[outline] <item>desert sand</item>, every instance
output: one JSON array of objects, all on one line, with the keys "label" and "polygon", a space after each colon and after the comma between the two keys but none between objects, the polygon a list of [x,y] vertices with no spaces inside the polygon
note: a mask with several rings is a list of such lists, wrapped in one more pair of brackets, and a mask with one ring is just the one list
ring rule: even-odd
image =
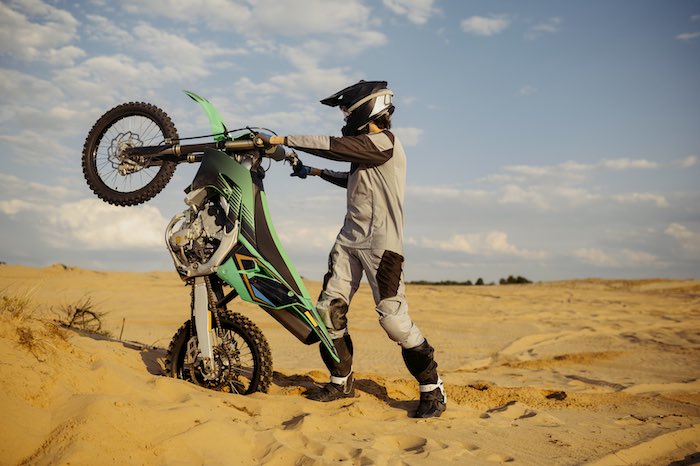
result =
[{"label": "desert sand", "polygon": [[[189,291],[174,272],[134,273],[100,272],[55,265],[44,269],[2,264],[0,274],[3,311],[0,317],[0,464],[45,465],[137,464],[141,465],[292,464],[509,464],[538,465],[693,464],[700,460],[700,281],[645,280],[641,281],[583,280],[500,286],[445,286],[409,285],[407,292],[412,316],[436,350],[436,356],[449,399],[448,410],[439,419],[415,420],[408,415],[417,405],[417,387],[405,370],[398,347],[389,341],[376,320],[368,288],[363,285],[351,306],[350,323],[356,350],[357,397],[324,404],[304,399],[305,390],[328,380],[316,346],[304,346],[259,308],[236,300],[228,306],[257,322],[272,348],[275,374],[269,393],[243,396],[210,391],[161,374],[169,340],[189,314]],[[112,338],[57,328],[53,323],[64,307],[73,305],[89,297]],[[22,312],[10,312],[17,298],[28,303]],[[320,284],[308,281],[311,294],[317,296]]]}]

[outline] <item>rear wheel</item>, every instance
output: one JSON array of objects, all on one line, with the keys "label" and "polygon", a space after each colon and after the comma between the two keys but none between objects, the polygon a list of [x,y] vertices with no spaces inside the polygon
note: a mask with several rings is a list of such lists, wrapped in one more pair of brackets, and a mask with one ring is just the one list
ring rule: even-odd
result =
[{"label": "rear wheel", "polygon": [[111,204],[123,206],[138,205],[151,199],[165,187],[173,175],[177,165],[174,161],[154,162],[145,157],[127,156],[123,154],[125,148],[159,145],[164,144],[166,140],[178,140],[178,132],[169,116],[161,109],[153,105],[141,102],[130,102],[115,107],[104,114],[95,124],[89,133],[84,144],[82,158],[83,173],[90,188],[98,197]]},{"label": "rear wheel", "polygon": [[214,353],[217,369],[215,374],[206,373],[193,335],[191,322],[184,323],[173,338],[170,344],[166,361],[166,375],[186,380],[209,389],[246,395],[257,391],[267,392],[272,381],[272,359],[270,349],[266,339],[258,327],[246,317],[238,313],[219,310],[220,327],[215,328],[220,344],[215,346]]}]

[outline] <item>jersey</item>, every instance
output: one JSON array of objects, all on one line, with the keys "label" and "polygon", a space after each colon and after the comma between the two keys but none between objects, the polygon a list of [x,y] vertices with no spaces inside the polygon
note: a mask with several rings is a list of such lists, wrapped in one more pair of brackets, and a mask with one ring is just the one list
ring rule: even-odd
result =
[{"label": "jersey", "polygon": [[328,181],[347,188],[347,211],[343,225],[336,241],[343,246],[362,249],[373,249],[388,250],[403,255],[403,234],[404,214],[403,207],[406,172],[406,158],[402,145],[396,136],[388,130],[375,133],[344,137],[291,135],[287,137],[286,145],[330,160],[351,162],[350,172],[335,172],[324,170],[321,176]]}]

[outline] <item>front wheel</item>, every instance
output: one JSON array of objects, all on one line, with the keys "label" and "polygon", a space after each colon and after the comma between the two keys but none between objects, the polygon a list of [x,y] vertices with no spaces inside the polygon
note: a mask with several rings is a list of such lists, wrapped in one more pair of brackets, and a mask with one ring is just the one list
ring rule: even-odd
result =
[{"label": "front wheel", "polygon": [[219,310],[219,318],[220,326],[215,329],[219,342],[214,348],[214,356],[216,364],[216,372],[212,374],[205,370],[196,343],[196,338],[191,330],[193,324],[189,321],[184,323],[173,338],[170,344],[166,361],[166,375],[186,380],[209,389],[246,395],[258,391],[266,393],[272,381],[272,356],[266,339],[259,328],[248,318],[238,313]]},{"label": "front wheel", "polygon": [[125,155],[124,150],[128,148],[159,145],[164,144],[168,140],[175,140],[179,138],[177,130],[169,116],[161,109],[153,105],[141,102],[130,102],[115,107],[104,114],[95,124],[89,133],[84,144],[82,156],[83,173],[90,188],[98,197],[111,204],[122,206],[131,206],[140,204],[149,200],[162,191],[172,177],[177,165],[175,161],[163,161],[153,162],[149,158]]}]

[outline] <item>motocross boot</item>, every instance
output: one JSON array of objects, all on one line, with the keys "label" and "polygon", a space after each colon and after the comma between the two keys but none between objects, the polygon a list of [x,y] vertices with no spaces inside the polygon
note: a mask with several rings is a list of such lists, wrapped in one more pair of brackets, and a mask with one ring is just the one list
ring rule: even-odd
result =
[{"label": "motocross boot", "polygon": [[323,345],[321,345],[321,355],[331,374],[331,381],[319,389],[308,393],[307,398],[315,401],[328,402],[343,398],[354,397],[354,378],[352,374],[352,361],[353,347],[351,337],[347,334],[341,338],[333,339],[333,343],[339,355],[340,362],[335,362]]},{"label": "motocross boot", "polygon": [[335,401],[336,400],[346,398],[351,398],[355,396],[354,385],[354,378],[351,372],[342,383],[329,382],[319,389],[309,393],[306,398],[314,401],[325,402]]},{"label": "motocross boot", "polygon": [[425,340],[419,346],[409,349],[402,349],[402,355],[405,363],[410,373],[415,377],[419,384],[420,396],[420,401],[417,409],[413,416],[417,418],[438,417],[445,411],[447,400],[442,381],[437,372],[437,364],[434,359],[434,348]]}]

